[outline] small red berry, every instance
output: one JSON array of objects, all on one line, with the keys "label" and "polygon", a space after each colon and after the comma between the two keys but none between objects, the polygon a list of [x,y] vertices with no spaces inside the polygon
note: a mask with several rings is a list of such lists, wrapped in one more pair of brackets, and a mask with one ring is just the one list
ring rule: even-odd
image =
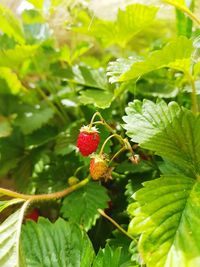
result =
[{"label": "small red berry", "polygon": [[87,156],[91,154],[97,150],[100,141],[100,137],[97,129],[96,128],[96,127],[89,128],[89,126],[83,126],[80,130],[80,132],[77,139],[77,147],[78,147],[80,152],[83,156]]},{"label": "small red berry", "polygon": [[37,222],[39,215],[38,209],[35,208],[25,216],[26,221],[28,219],[35,221],[36,222]]},{"label": "small red berry", "polygon": [[103,156],[98,155],[94,155],[91,160],[90,163],[90,174],[93,180],[99,180],[100,178],[104,178],[106,182],[106,180],[111,179],[111,174],[112,168],[108,167],[107,161],[105,157],[105,156],[101,155]]}]

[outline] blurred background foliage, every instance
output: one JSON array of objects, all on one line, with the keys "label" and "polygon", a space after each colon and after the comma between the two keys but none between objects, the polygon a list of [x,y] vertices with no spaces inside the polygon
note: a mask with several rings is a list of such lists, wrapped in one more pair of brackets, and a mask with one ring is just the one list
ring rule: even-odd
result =
[{"label": "blurred background foliage", "polygon": [[[0,0],[0,178],[1,186],[12,188],[21,192],[32,194],[54,192],[67,187],[69,177],[76,175],[80,180],[88,175],[89,160],[82,157],[76,151],[76,137],[81,126],[89,122],[94,112],[98,110],[111,126],[124,134],[121,125],[125,108],[130,100],[147,98],[151,99],[164,98],[168,101],[176,99],[187,107],[191,106],[189,95],[191,91],[191,86],[186,77],[183,69],[163,60],[156,68],[149,68],[146,73],[141,73],[133,78],[117,81],[120,75],[130,68],[130,61],[140,62],[151,52],[162,49],[168,42],[180,35],[191,40],[185,39],[179,39],[179,44],[184,42],[187,52],[192,47],[192,43],[195,39],[196,49],[192,60],[198,59],[199,47],[198,35],[199,31],[188,17],[160,1],[139,1],[96,1],[32,0],[22,1]],[[117,218],[122,223],[127,223],[127,216],[124,212],[132,194],[140,187],[143,181],[155,178],[159,174],[161,160],[150,153],[138,148],[137,152],[144,160],[138,166],[134,166],[128,161],[126,156],[122,155],[115,163],[120,162],[114,173],[116,180],[105,185],[112,201],[112,216]],[[44,214],[48,210],[48,216],[54,218],[58,216],[61,203],[57,203],[55,207],[51,205],[40,207]],[[96,230],[102,222],[98,221],[96,228],[90,232],[94,242],[98,239],[98,246],[105,241],[107,235],[103,236]],[[198,14],[200,7],[200,2],[188,1],[187,6]],[[109,143],[106,151],[114,153],[120,147],[114,141]],[[100,127],[102,144],[109,133],[104,129]],[[100,191],[99,199],[103,196],[104,202],[108,200],[104,191]],[[190,56],[184,54],[179,57],[185,62]],[[96,219],[91,222],[87,222],[87,230],[92,227]],[[200,67],[196,67],[196,77],[199,77]],[[200,90],[200,84],[196,82],[198,95]],[[68,218],[69,214],[63,212],[63,217]],[[63,205],[67,205],[69,199],[64,201]],[[178,46],[175,51],[180,51]]]}]

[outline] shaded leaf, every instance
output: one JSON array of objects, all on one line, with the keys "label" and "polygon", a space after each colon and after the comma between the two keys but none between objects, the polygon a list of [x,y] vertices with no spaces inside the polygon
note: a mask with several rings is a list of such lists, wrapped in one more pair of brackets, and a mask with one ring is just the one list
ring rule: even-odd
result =
[{"label": "shaded leaf", "polygon": [[52,223],[46,219],[40,217],[38,223],[29,220],[23,228],[22,237],[22,242],[23,248],[25,252],[26,260],[27,267],[39,266],[48,267],[54,266],[55,267],[75,267],[73,266],[87,267],[91,266],[93,259],[94,255],[94,251],[91,243],[88,237],[84,231],[80,229],[77,225],[67,222],[60,218],[54,223]]},{"label": "shaded leaf", "polygon": [[54,111],[49,107],[45,105],[39,105],[39,104],[35,106],[36,107],[25,105],[21,106],[17,117],[15,121],[15,125],[19,126],[23,133],[25,134],[29,134],[38,129],[43,125],[47,123],[53,116],[54,115]]},{"label": "shaded leaf", "polygon": [[119,265],[121,253],[121,248],[119,247],[115,249],[112,249],[109,245],[105,245],[107,246],[103,249],[100,249],[96,257],[92,266],[95,267],[119,267],[122,265]]},{"label": "shaded leaf", "polygon": [[0,138],[3,137],[9,136],[11,134],[12,130],[12,129],[9,119],[5,117],[0,115]]},{"label": "shaded leaf", "polygon": [[64,69],[59,69],[57,65],[53,65],[51,66],[53,74],[63,78],[72,83],[79,84],[84,86],[89,87],[106,90],[108,89],[107,79],[105,71],[103,68],[95,69],[93,69],[87,66],[83,65],[76,65],[72,67],[68,67]]},{"label": "shaded leaf", "polygon": [[16,166],[23,156],[24,150],[24,144],[22,135],[18,132],[17,131],[13,131],[13,133],[8,137],[4,137],[0,138],[0,167],[1,165],[0,172],[0,176],[7,174],[7,172]]},{"label": "shaded leaf", "polygon": [[94,225],[96,221],[100,216],[100,215],[97,210],[98,209],[103,209],[107,208],[109,199],[105,188],[98,183],[96,182],[91,182],[79,190],[68,196],[64,199],[63,204],[61,208],[61,214],[62,212],[64,218],[68,219],[71,221],[78,223],[84,227],[84,229],[88,230]]}]

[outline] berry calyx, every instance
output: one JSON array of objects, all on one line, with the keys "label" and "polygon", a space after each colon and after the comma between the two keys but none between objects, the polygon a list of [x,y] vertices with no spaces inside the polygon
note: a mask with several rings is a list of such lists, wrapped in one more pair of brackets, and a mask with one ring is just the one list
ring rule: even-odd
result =
[{"label": "berry calyx", "polygon": [[90,174],[93,180],[98,180],[102,178],[106,181],[113,178],[111,176],[112,168],[108,167],[108,161],[105,156],[106,155],[93,155],[90,162]]},{"label": "berry calyx", "polygon": [[83,156],[87,156],[91,154],[97,150],[100,141],[100,137],[97,129],[96,128],[96,127],[83,126],[80,130],[80,132],[77,139],[77,146],[80,152]]}]

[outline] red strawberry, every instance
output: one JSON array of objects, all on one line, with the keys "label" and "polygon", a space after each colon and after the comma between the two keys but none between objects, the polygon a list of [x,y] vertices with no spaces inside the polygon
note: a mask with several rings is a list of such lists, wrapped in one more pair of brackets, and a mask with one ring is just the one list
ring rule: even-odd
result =
[{"label": "red strawberry", "polygon": [[35,208],[30,212],[25,216],[26,221],[28,219],[29,219],[37,222],[39,215],[38,209]]},{"label": "red strawberry", "polygon": [[96,151],[98,147],[98,145],[100,141],[100,137],[97,129],[95,128],[97,127],[92,127],[90,130],[89,126],[83,126],[80,130],[80,132],[78,136],[77,143],[77,147],[78,147],[80,152],[83,156],[87,156]]},{"label": "red strawberry", "polygon": [[93,180],[99,180],[100,178],[104,178],[106,180],[111,179],[111,174],[112,168],[109,168],[105,156],[101,155],[103,156],[98,155],[94,155],[91,160],[90,163],[90,174]]}]

